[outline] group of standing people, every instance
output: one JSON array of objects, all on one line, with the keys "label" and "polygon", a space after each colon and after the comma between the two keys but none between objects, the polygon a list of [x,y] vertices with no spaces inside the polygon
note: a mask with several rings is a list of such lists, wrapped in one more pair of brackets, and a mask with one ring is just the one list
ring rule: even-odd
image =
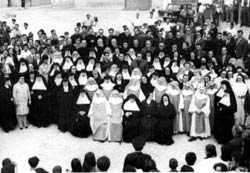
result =
[{"label": "group of standing people", "polygon": [[[39,127],[47,127],[54,122],[62,132],[68,131],[78,137],[87,137],[92,134],[94,140],[101,141],[130,142],[138,135],[142,136],[148,141],[155,141],[161,144],[170,145],[174,143],[172,136],[179,133],[185,133],[190,137],[189,141],[208,138],[213,134],[219,143],[226,143],[232,139],[232,129],[235,124],[244,126],[246,129],[249,125],[249,87],[248,66],[250,54],[248,42],[243,36],[243,31],[239,29],[237,37],[233,37],[231,32],[221,34],[215,24],[209,28],[189,25],[184,28],[177,24],[172,24],[170,28],[168,21],[156,21],[151,25],[137,23],[133,25],[133,35],[127,25],[123,26],[124,31],[119,33],[110,28],[108,37],[104,35],[104,30],[100,28],[96,34],[91,27],[77,22],[74,34],[70,35],[66,32],[58,38],[56,30],[51,30],[50,36],[42,29],[37,32],[38,39],[34,41],[33,33],[29,31],[28,25],[24,23],[24,34],[16,34],[18,29],[15,24],[12,29],[5,22],[1,22],[1,28],[9,28],[12,33],[1,45],[1,61],[0,92],[1,96],[0,107],[1,115],[0,120],[3,130],[7,132],[14,129],[17,121],[20,129],[28,128],[29,123]],[[8,36],[9,32],[3,30]]]}]

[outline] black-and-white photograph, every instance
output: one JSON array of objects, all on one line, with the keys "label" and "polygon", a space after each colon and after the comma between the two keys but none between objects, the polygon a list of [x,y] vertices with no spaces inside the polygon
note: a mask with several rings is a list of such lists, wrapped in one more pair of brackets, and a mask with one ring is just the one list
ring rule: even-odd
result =
[{"label": "black-and-white photograph", "polygon": [[250,172],[250,0],[0,0],[0,173],[39,173],[126,172]]}]

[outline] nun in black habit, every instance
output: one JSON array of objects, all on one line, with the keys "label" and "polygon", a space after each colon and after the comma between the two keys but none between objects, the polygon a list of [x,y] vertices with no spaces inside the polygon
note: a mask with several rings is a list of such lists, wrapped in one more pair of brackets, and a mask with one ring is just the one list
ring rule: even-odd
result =
[{"label": "nun in black habit", "polygon": [[8,132],[16,127],[17,123],[17,119],[16,118],[14,101],[12,95],[12,87],[10,79],[7,77],[5,77],[5,81],[3,86],[2,86],[0,91],[0,95],[1,101],[0,99],[0,104],[1,122],[2,129],[6,132]]},{"label": "nun in black habit", "polygon": [[125,100],[122,107],[123,107],[124,112],[123,123],[123,141],[126,142],[132,142],[133,139],[139,135],[140,126],[141,116],[141,108],[139,99],[133,94],[130,94]]},{"label": "nun in black habit", "polygon": [[174,143],[173,138],[172,140],[173,130],[173,119],[175,118],[176,114],[176,112],[174,106],[170,101],[169,96],[166,94],[165,93],[162,97],[160,105],[158,108],[156,116],[156,120],[157,120],[156,124],[155,137],[155,141],[160,144],[163,145],[170,145]]},{"label": "nun in black habit", "polygon": [[59,106],[58,101],[58,93],[61,88],[62,80],[62,75],[61,71],[55,71],[54,74],[53,79],[49,80],[48,88],[49,92],[49,111],[51,119],[52,122],[56,123],[58,119],[59,110],[58,109]]},{"label": "nun in black habit", "polygon": [[236,98],[229,82],[225,80],[221,82],[221,87],[218,91],[215,96],[215,117],[214,132],[215,138],[219,144],[225,144],[232,139],[233,139],[232,129],[235,123],[234,115],[237,110]]},{"label": "nun in black habit", "polygon": [[157,111],[156,113],[157,108],[157,104],[153,99],[153,94],[151,93],[146,100],[142,102],[141,111],[142,119],[140,131],[140,136],[143,136],[146,140],[147,141],[153,141],[154,139],[154,133],[156,126],[156,118],[155,118]]},{"label": "nun in black habit", "polygon": [[71,124],[70,131],[72,134],[73,135],[77,137],[89,137],[92,133],[90,126],[90,120],[88,116],[88,112],[90,107],[90,99],[87,93],[84,89],[80,89],[79,93],[78,93],[74,99],[73,103],[71,120]]},{"label": "nun in black habit", "polygon": [[32,113],[31,115],[33,116],[32,120],[34,120],[34,125],[38,127],[48,127],[50,123],[49,111],[48,102],[48,91],[45,80],[40,74],[37,74],[35,81],[31,89],[32,93],[32,102],[31,109]]},{"label": "nun in black habit", "polygon": [[60,89],[58,92],[58,129],[63,132],[65,132],[69,130],[70,120],[71,113],[72,111],[73,95],[73,91],[71,87],[67,78],[64,78],[62,82],[62,84]]}]

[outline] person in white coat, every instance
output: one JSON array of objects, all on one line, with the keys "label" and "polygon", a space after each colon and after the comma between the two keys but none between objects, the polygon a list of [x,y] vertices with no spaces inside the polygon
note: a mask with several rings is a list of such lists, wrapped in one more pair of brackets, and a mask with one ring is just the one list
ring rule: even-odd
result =
[{"label": "person in white coat", "polygon": [[22,131],[23,127],[28,128],[27,117],[27,116],[29,113],[29,105],[31,105],[31,100],[30,91],[29,87],[27,83],[25,83],[25,79],[24,76],[20,76],[18,82],[14,85],[13,90],[13,95],[14,101],[16,108],[16,113],[18,121],[19,127]]}]

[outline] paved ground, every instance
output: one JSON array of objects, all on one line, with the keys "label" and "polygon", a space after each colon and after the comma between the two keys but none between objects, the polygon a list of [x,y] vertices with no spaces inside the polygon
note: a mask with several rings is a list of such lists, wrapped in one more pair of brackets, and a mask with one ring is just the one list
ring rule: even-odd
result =
[{"label": "paved ground", "polygon": [[[98,157],[105,154],[111,158],[111,172],[116,172],[121,171],[124,158],[127,153],[133,151],[133,150],[130,144],[104,143],[93,142],[91,138],[85,139],[80,139],[73,137],[67,133],[62,133],[57,130],[56,126],[50,126],[52,127],[38,129],[34,127],[31,127],[27,130],[21,131],[17,129],[14,131],[7,134],[0,131],[0,162],[4,157],[9,157],[17,162],[19,173],[27,173],[28,169],[27,158],[36,155],[41,159],[40,165],[50,171],[52,167],[58,164],[63,166],[63,171],[70,167],[70,160],[74,157],[78,157],[83,159],[84,154],[89,151],[94,151]],[[43,28],[48,32],[52,29],[56,29],[59,35],[66,31],[72,33],[76,22],[82,22],[85,18],[85,14],[90,13],[99,17],[100,22],[99,25],[106,29],[110,27],[121,29],[122,24],[130,24],[132,19],[135,15],[136,11],[112,10],[103,10],[83,9],[70,5],[65,5],[61,6],[49,6],[27,9],[4,9],[0,10],[0,17],[6,16],[6,13],[12,14],[16,14],[18,23],[26,22],[30,23],[30,28],[34,31]],[[175,144],[171,146],[161,146],[154,143],[149,143],[145,148],[145,152],[151,154],[158,164],[158,168],[162,171],[168,171],[168,160],[172,157],[176,157],[180,162],[181,166],[184,162],[184,156],[186,152],[191,151],[197,152],[198,160],[204,158],[204,148],[206,144],[211,143],[215,144],[217,146],[217,150],[219,151],[219,147],[212,138],[207,140],[202,141],[198,140],[191,143],[186,141],[189,139],[184,135],[176,135],[174,138]],[[146,18],[148,11],[142,11],[143,18]],[[222,28],[225,28],[229,25],[223,24]],[[245,28],[243,29],[249,33],[249,31]]]}]

